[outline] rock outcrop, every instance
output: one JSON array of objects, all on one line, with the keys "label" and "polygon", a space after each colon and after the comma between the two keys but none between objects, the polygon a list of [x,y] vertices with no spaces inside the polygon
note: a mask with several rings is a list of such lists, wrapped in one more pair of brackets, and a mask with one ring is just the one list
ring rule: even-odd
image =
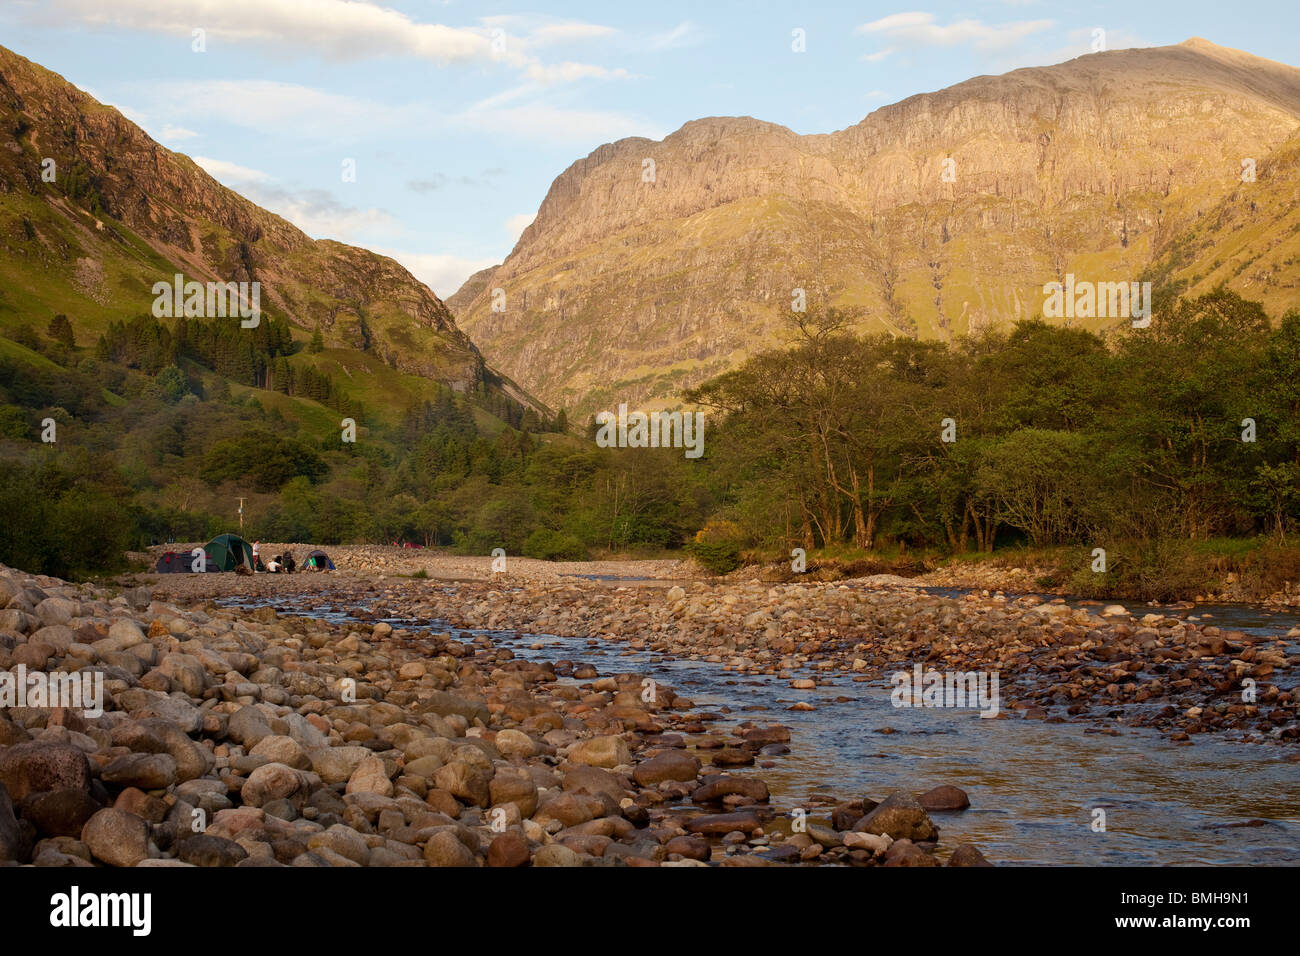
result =
[{"label": "rock outcrop", "polygon": [[[454,297],[458,320],[495,364],[550,403],[588,413],[624,401],[673,404],[683,390],[758,350],[779,344],[796,289],[803,289],[809,306],[834,305],[861,310],[861,329],[940,338],[1040,314],[1044,284],[1074,272],[1101,282],[1186,277],[1193,292],[1223,281],[1280,312],[1295,296],[1285,263],[1297,254],[1295,161],[1300,149],[1300,70],[1196,39],[1177,46],[1092,54],[1060,65],[980,78],[879,109],[855,126],[832,134],[804,136],[755,118],[711,118],[690,122],[661,142],[634,137],[601,147],[559,175],[511,255],[487,278],[478,273]],[[503,289],[505,311],[493,311],[492,289]],[[1109,318],[1079,321],[1095,329],[1118,324]],[[1256,181],[1243,183],[1244,161],[1252,160]]]}]

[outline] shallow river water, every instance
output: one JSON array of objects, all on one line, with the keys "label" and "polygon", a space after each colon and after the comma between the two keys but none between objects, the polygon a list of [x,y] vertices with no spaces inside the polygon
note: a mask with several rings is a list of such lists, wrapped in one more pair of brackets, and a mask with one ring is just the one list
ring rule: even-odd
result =
[{"label": "shallow river water", "polygon": [[[972,807],[959,813],[934,813],[943,857],[961,842],[974,842],[993,863],[1151,865],[1300,865],[1300,763],[1285,760],[1297,746],[1248,744],[1209,734],[1194,735],[1192,745],[1171,743],[1154,731],[1116,725],[1117,735],[1098,732],[1088,724],[1022,719],[983,719],[975,711],[894,708],[885,682],[853,683],[848,676],[820,673],[815,691],[793,691],[785,679],[733,674],[717,664],[677,659],[589,640],[509,631],[473,631],[439,622],[389,618],[394,627],[488,635],[523,659],[591,661],[604,676],[634,671],[673,687],[700,711],[729,711],[712,729],[723,730],[745,719],[791,727],[790,754],[762,758],[776,766],[740,772],[758,773],[769,785],[777,808],[807,807],[810,819],[825,820],[827,811],[812,808],[812,796],[881,799],[896,788],[920,792],[941,784],[957,785],[969,794]],[[1300,623],[1300,615],[1269,612],[1244,605],[1190,609],[1221,627],[1280,636]],[[304,611],[293,598],[269,602],[285,612],[343,621],[351,617],[343,607]],[[789,711],[795,700],[816,704],[816,711]],[[1098,829],[1098,809],[1104,811],[1104,832]],[[1134,604],[1136,615],[1150,609]]]}]

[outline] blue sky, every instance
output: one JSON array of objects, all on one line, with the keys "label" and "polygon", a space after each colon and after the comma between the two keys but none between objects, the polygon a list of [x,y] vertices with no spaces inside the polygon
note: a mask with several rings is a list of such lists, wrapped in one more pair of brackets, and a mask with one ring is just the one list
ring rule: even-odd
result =
[{"label": "blue sky", "polygon": [[[451,0],[5,0],[0,5],[0,42],[117,107],[167,147],[193,156],[219,180],[320,238],[335,238],[394,256],[445,298],[474,270],[504,259],[560,171],[601,144],[632,134],[660,139],[691,119],[713,115],[749,115],[811,134],[850,126],[881,105],[977,76],[1089,54],[1099,28],[1109,49],[1170,44],[1195,36],[1299,66],[1300,7],[1293,0],[1235,3],[1154,0],[1068,3],[1003,0],[971,4],[916,0],[889,3],[775,2],[486,2]],[[344,160],[355,161],[355,181],[344,181]],[[194,30],[202,28],[205,51],[195,52]],[[795,30],[803,30],[805,52],[795,52]]]}]

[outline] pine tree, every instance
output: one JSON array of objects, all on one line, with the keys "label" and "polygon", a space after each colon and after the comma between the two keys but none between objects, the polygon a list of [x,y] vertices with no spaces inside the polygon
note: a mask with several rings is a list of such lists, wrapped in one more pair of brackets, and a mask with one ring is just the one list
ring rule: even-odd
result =
[{"label": "pine tree", "polygon": [[73,329],[66,315],[61,313],[54,316],[47,329],[47,336],[54,341],[69,348],[75,347],[75,338]]}]

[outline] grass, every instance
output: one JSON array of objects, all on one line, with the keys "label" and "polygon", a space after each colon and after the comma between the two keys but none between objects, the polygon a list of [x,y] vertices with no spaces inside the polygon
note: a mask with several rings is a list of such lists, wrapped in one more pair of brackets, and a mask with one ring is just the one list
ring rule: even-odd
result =
[{"label": "grass", "polygon": [[7,338],[0,337],[0,358],[8,358],[17,360],[48,371],[60,371],[62,367],[45,356]]}]

